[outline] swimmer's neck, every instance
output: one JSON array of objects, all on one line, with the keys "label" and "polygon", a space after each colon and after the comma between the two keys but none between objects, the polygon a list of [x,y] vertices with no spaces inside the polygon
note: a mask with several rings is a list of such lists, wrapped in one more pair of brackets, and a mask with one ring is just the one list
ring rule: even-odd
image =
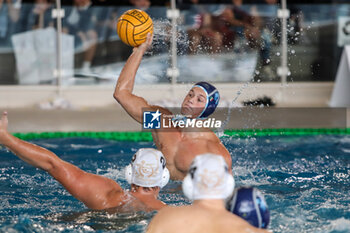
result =
[{"label": "swimmer's neck", "polygon": [[148,209],[147,211],[159,210],[160,209],[167,205],[166,204],[158,199],[159,190],[161,190],[159,188],[155,190],[144,190],[142,189],[144,188],[140,187],[136,190],[131,189],[131,190],[129,193],[129,194],[143,203]]},{"label": "swimmer's neck", "polygon": [[210,209],[215,210],[226,210],[224,200],[222,199],[202,199],[200,200],[196,200],[193,202],[193,206],[198,206],[198,207]]}]

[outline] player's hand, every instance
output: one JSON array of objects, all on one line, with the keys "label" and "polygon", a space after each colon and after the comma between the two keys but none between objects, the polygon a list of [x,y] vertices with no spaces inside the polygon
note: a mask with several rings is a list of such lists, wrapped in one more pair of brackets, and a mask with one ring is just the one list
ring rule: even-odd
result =
[{"label": "player's hand", "polygon": [[8,112],[4,111],[1,118],[0,123],[0,142],[1,144],[1,140],[4,135],[7,134],[7,130],[8,122],[7,113]]},{"label": "player's hand", "polygon": [[153,34],[149,33],[148,32],[146,39],[146,41],[139,46],[134,48],[134,52],[136,50],[142,50],[144,52],[151,47],[153,39]]}]

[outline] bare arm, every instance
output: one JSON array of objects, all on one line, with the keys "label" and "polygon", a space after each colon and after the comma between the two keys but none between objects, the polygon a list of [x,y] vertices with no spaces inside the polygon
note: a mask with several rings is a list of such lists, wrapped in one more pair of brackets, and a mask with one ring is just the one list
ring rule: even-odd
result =
[{"label": "bare arm", "polygon": [[0,121],[0,144],[3,144],[17,156],[28,164],[46,171],[59,182],[76,198],[84,203],[88,207],[94,209],[102,209],[115,207],[118,200],[115,195],[121,196],[123,192],[122,188],[114,181],[105,177],[85,172],[73,165],[62,160],[52,152],[36,145],[21,140],[8,133],[7,129],[8,121],[6,112],[4,112]]},{"label": "bare arm", "polygon": [[21,159],[27,163],[35,167],[48,171],[52,168],[54,161],[59,160],[59,158],[53,153],[43,148],[38,146],[21,140],[13,136],[7,132],[7,127],[8,123],[7,114],[8,113],[4,112],[1,119],[0,124],[0,143],[4,145]]},{"label": "bare arm", "polygon": [[146,42],[137,47],[134,48],[133,52],[128,59],[125,65],[120,74],[114,93],[114,97],[122,106],[130,116],[140,123],[142,123],[142,109],[151,107],[146,100],[141,97],[137,96],[132,93],[134,85],[135,77],[143,56],[146,51],[152,44],[153,35],[149,34],[147,36]]}]

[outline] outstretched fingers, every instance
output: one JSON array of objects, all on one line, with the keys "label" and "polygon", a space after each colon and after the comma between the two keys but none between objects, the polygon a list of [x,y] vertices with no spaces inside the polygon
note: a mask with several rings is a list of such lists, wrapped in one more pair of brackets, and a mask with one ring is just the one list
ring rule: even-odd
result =
[{"label": "outstretched fingers", "polygon": [[153,34],[149,33],[148,32],[145,42],[140,45],[139,47],[135,47],[134,50],[134,52],[139,49],[140,49],[144,52],[151,47],[153,39]]},{"label": "outstretched fingers", "polygon": [[4,111],[2,114],[1,120],[0,123],[0,128],[1,132],[3,130],[7,131],[8,119],[7,115],[8,115],[7,111]]},{"label": "outstretched fingers", "polygon": [[153,34],[149,33],[148,32],[146,39],[146,43],[147,47],[150,47],[152,45],[153,39]]}]

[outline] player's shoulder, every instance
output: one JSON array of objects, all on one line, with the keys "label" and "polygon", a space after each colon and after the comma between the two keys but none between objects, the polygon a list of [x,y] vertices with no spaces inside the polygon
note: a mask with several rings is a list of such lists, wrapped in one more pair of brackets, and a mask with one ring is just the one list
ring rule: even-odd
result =
[{"label": "player's shoulder", "polygon": [[165,232],[164,231],[164,229],[171,229],[170,232],[174,232],[174,231],[177,227],[182,225],[184,218],[181,217],[183,217],[179,212],[179,208],[181,208],[182,207],[167,206],[158,211],[158,212],[152,219],[148,227],[147,233]]},{"label": "player's shoulder", "polygon": [[178,211],[176,207],[170,206],[166,206],[158,211],[158,213],[154,216],[152,220],[153,224],[158,224],[156,225],[162,224],[166,222],[169,223],[169,221],[173,221],[177,219],[172,216],[176,216]]},{"label": "player's shoulder", "polygon": [[158,211],[158,213],[169,213],[176,212],[181,210],[183,206],[179,206],[167,205],[167,206]]},{"label": "player's shoulder", "polygon": [[150,108],[155,111],[158,111],[163,114],[172,115],[172,112],[168,109],[164,107],[156,105],[151,105]]},{"label": "player's shoulder", "polygon": [[166,216],[170,217],[173,216],[177,216],[177,219],[180,216],[184,216],[191,212],[189,207],[187,206],[167,206],[158,211],[158,215],[162,216]]},{"label": "player's shoulder", "polygon": [[208,142],[211,143],[218,144],[216,143],[221,143],[221,141],[217,135],[212,131],[211,130],[206,133],[206,137],[205,137]]}]

